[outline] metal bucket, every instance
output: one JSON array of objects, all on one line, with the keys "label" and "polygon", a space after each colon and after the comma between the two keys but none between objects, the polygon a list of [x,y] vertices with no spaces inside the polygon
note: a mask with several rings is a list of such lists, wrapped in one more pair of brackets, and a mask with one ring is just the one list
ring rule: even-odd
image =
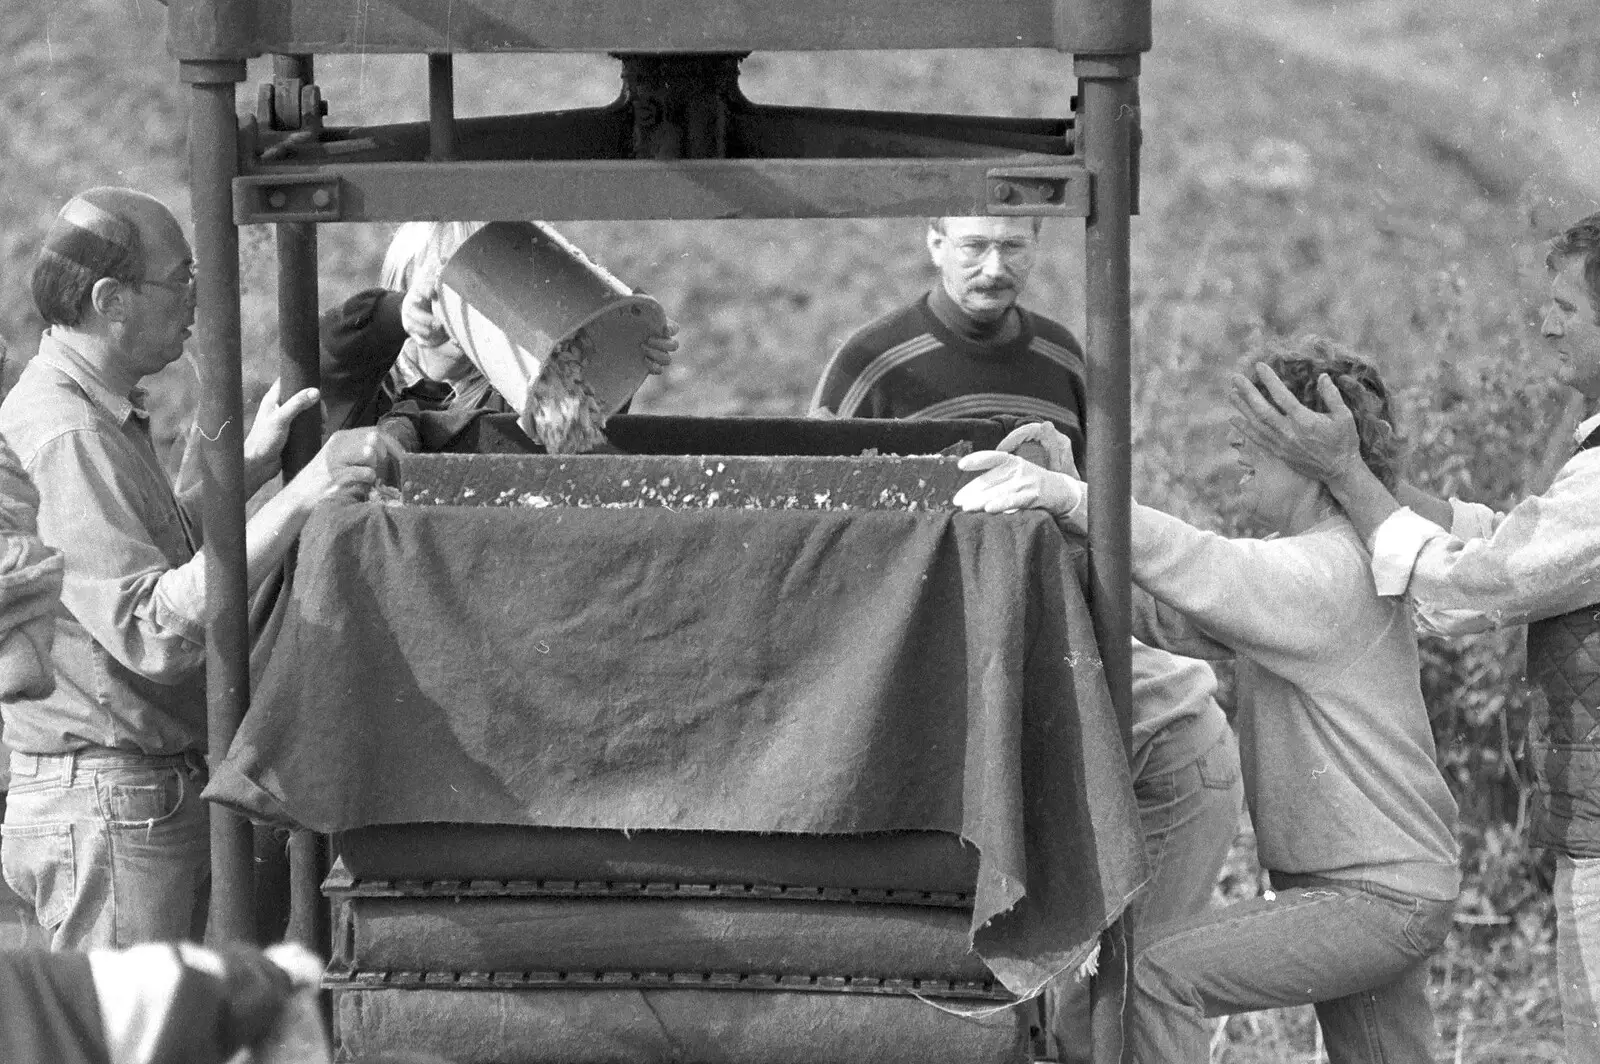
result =
[{"label": "metal bucket", "polygon": [[665,331],[666,313],[652,297],[638,294],[546,224],[535,222],[497,222],[486,225],[462,245],[442,268],[436,309],[452,339],[517,411],[522,428],[532,436],[530,389],[556,347],[584,329],[593,348],[582,374],[608,416],[623,407],[650,371],[641,346],[648,336]]}]

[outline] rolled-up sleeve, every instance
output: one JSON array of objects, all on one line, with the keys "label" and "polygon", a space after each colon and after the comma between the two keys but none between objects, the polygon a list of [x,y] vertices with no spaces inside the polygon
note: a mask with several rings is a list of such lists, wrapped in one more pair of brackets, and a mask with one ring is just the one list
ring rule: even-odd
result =
[{"label": "rolled-up sleeve", "polygon": [[1380,595],[1409,595],[1425,627],[1444,635],[1460,634],[1560,615],[1600,601],[1600,523],[1594,516],[1600,507],[1600,454],[1588,452],[1570,461],[1547,493],[1526,499],[1503,517],[1482,506],[1452,501],[1453,523],[1449,532],[1407,510],[1398,511],[1381,525],[1374,536],[1372,562],[1375,587]]},{"label": "rolled-up sleeve", "polygon": [[[145,489],[116,464],[90,431],[67,431],[43,443],[34,456],[28,470],[36,482],[51,485],[51,491],[41,493],[39,537],[65,554],[67,562],[61,602],[92,638],[126,668],[156,683],[173,684],[189,679],[205,662],[203,561],[197,557],[175,565],[139,516],[153,511],[171,513],[167,520],[182,523],[177,506],[141,497]],[[170,531],[171,536],[182,537],[180,527]]]}]

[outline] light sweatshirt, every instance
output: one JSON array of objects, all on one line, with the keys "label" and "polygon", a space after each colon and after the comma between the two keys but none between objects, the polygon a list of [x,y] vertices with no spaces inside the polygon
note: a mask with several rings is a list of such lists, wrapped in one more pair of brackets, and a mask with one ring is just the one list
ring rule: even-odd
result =
[{"label": "light sweatshirt", "polygon": [[[1408,509],[1397,510],[1373,533],[1372,578],[1379,595],[1407,595],[1426,626],[1439,634],[1452,635],[1560,616],[1600,601],[1600,447],[1593,447],[1570,458],[1546,493],[1525,499],[1503,516],[1484,506],[1452,499],[1453,521],[1449,532]],[[1600,420],[1592,419],[1578,429],[1583,438],[1600,425]]]},{"label": "light sweatshirt", "polygon": [[1366,553],[1354,528],[1341,514],[1297,535],[1268,539],[1230,539],[1199,530],[1157,510],[1133,506],[1132,577],[1150,596],[1136,598],[1135,636],[1178,653],[1205,658],[1236,657],[1240,759],[1261,862],[1268,870],[1365,881],[1429,900],[1452,900],[1460,890],[1455,804],[1435,761],[1435,748],[1420,688],[1418,651],[1410,610],[1401,602],[1374,594]]}]

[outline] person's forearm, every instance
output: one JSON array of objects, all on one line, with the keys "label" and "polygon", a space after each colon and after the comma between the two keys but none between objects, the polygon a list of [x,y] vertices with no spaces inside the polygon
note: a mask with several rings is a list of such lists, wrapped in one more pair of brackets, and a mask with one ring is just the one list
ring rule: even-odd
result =
[{"label": "person's forearm", "polygon": [[295,539],[310,516],[312,505],[303,492],[290,483],[251,517],[246,526],[246,561],[248,585],[252,594],[261,587],[287,555]]},{"label": "person's forearm", "polygon": [[1441,498],[1427,494],[1408,481],[1402,480],[1397,486],[1393,496],[1398,503],[1443,528],[1450,529],[1454,520],[1454,513],[1449,502]]},{"label": "person's forearm", "polygon": [[[1370,547],[1375,532],[1385,519],[1401,508],[1400,504],[1364,463],[1356,462],[1347,465],[1343,473],[1327,482],[1328,489],[1342,508],[1364,542]],[[1449,519],[1447,515],[1445,524],[1448,528]]]},{"label": "person's forearm", "polygon": [[281,456],[261,457],[253,461],[247,460],[245,464],[245,496],[247,500],[252,497],[271,480],[276,476],[281,464],[273,459]]}]

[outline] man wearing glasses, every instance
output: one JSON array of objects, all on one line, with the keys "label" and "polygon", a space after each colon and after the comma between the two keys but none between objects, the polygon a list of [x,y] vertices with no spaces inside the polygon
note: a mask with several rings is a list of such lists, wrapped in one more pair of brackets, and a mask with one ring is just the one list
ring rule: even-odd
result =
[{"label": "man wearing glasses", "polygon": [[1084,406],[1084,357],[1077,339],[1063,326],[1017,305],[1036,257],[1039,218],[970,217],[929,219],[925,242],[940,279],[925,296],[864,326],[847,339],[829,363],[810,403],[814,414],[847,417],[936,419],[1011,416],[1053,421],[1081,453],[1083,439],[1080,412]]},{"label": "man wearing glasses", "polygon": [[[60,609],[55,612],[53,693],[0,706],[12,781],[0,834],[0,867],[9,886],[28,902],[57,949],[126,948],[143,941],[200,938],[209,879],[208,824],[198,793],[206,781],[204,578],[196,492],[173,487],[152,444],[142,380],[180,359],[195,317],[194,261],[179,223],[159,201],[130,189],[96,188],[71,199],[47,230],[31,276],[35,304],[48,325],[37,352],[0,408],[0,427],[39,491],[39,536],[66,557]],[[337,497],[364,498],[393,445],[366,429],[334,435],[311,463],[250,519],[245,533],[249,582],[256,589],[283,558],[316,502]],[[280,405],[272,389],[244,441],[247,488],[252,493],[277,475],[289,422],[318,399],[310,388]],[[190,463],[207,443],[192,435],[178,483],[194,485]]]},{"label": "man wearing glasses", "polygon": [[[823,416],[918,419],[1008,417],[1051,423],[1070,440],[1072,452],[1057,459],[1068,467],[1084,453],[1085,363],[1079,343],[1065,327],[1017,305],[1036,256],[1039,218],[975,217],[930,219],[925,240],[940,280],[924,297],[861,328],[835,353],[813,395],[812,414]],[[1133,641],[1133,773],[1151,879],[1129,906],[1125,923],[1135,938],[1152,926],[1205,909],[1237,829],[1243,796],[1236,742],[1216,699],[1217,681],[1208,665]],[[1055,1059],[1071,1064],[1089,1060],[1088,986],[1067,976],[1048,992]],[[1000,446],[1017,444],[1036,427],[1023,426]]]}]

